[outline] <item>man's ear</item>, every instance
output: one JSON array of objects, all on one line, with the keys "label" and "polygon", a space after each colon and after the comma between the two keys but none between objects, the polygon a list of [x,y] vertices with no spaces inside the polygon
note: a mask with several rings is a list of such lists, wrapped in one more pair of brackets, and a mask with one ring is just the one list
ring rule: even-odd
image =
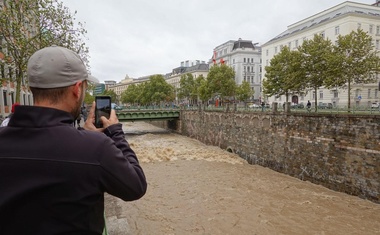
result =
[{"label": "man's ear", "polygon": [[75,84],[73,88],[73,93],[74,95],[78,100],[81,96],[82,91],[83,93],[82,84],[84,82],[80,81],[76,83]]}]

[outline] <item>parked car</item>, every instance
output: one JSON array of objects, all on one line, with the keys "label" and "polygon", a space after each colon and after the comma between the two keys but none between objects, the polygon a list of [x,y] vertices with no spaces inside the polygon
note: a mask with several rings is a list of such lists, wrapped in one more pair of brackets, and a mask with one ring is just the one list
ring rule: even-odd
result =
[{"label": "parked car", "polygon": [[303,109],[304,108],[304,104],[302,103],[296,104],[292,103],[294,104],[291,104],[291,108],[296,109]]},{"label": "parked car", "polygon": [[248,106],[250,107],[248,108],[260,108],[261,106],[257,104],[252,104]]},{"label": "parked car", "polygon": [[111,103],[112,110],[113,109],[118,110],[122,110],[122,107],[121,107],[114,103]]},{"label": "parked car", "polygon": [[380,103],[374,102],[371,104],[371,109],[378,109],[380,104]]},{"label": "parked car", "polygon": [[321,103],[318,105],[318,109],[332,109],[333,107],[332,103]]}]

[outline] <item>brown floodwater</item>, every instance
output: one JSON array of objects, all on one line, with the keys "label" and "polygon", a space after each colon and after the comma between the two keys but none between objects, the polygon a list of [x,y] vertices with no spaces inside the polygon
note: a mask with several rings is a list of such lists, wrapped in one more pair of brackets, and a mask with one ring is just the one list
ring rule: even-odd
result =
[{"label": "brown floodwater", "polygon": [[[257,165],[250,165],[238,156],[213,146],[208,146],[196,140],[179,135],[178,134],[150,134],[127,136],[128,140],[138,156],[147,178],[148,184],[148,191],[142,199],[132,202],[124,202],[111,196],[106,195],[106,211],[108,231],[112,234],[168,235],[173,234],[237,234],[262,235],[283,234],[296,235],[313,234],[317,235],[358,234],[380,234],[380,205],[375,203],[342,193],[336,192],[315,184],[297,179]],[[159,129],[148,124],[138,123],[124,123],[124,129],[131,132],[144,130],[150,130],[156,133]]]}]

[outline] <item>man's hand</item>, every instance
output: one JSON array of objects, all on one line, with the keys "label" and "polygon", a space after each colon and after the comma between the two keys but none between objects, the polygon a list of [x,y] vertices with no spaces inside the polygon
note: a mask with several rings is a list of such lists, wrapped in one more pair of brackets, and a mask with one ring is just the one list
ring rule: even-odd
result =
[{"label": "man's hand", "polygon": [[85,123],[83,128],[86,130],[98,131],[103,132],[105,128],[114,124],[120,123],[119,122],[114,109],[111,109],[110,117],[108,120],[106,117],[102,116],[101,119],[103,126],[102,128],[96,128],[95,125],[95,109],[96,105],[94,101],[88,115],[88,117]]}]

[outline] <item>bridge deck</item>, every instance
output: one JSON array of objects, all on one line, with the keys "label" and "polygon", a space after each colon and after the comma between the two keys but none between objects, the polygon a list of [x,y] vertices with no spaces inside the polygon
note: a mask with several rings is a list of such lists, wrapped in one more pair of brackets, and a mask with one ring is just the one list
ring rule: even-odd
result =
[{"label": "bridge deck", "polygon": [[179,119],[180,115],[180,111],[178,110],[130,110],[126,111],[122,110],[124,111],[117,112],[117,114],[119,121],[137,121],[158,120],[170,120]]}]

